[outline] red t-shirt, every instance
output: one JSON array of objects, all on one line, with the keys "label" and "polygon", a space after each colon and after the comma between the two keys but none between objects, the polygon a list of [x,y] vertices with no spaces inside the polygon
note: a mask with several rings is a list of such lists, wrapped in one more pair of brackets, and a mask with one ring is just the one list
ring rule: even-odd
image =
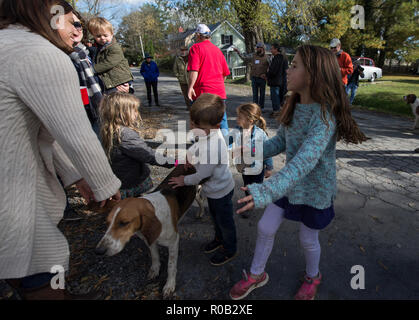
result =
[{"label": "red t-shirt", "polygon": [[197,98],[203,93],[209,93],[219,95],[222,99],[226,99],[226,95],[224,81],[224,77],[229,75],[230,73],[225,57],[219,48],[210,42],[210,40],[206,40],[195,44],[190,48],[188,62],[188,71],[198,71],[198,76],[194,86],[195,93]]}]

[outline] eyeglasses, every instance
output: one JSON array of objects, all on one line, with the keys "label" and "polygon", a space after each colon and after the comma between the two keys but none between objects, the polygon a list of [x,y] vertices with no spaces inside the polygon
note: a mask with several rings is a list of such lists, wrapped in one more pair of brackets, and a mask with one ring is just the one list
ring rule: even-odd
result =
[{"label": "eyeglasses", "polygon": [[336,49],[338,47],[330,47],[330,49]]},{"label": "eyeglasses", "polygon": [[81,23],[78,21],[76,21],[72,23],[75,28],[78,29],[82,29],[83,28]]}]

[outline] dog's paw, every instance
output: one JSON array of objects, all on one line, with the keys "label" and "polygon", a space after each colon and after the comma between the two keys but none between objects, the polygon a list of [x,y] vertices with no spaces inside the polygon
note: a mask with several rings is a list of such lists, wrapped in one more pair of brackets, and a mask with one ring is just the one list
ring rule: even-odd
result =
[{"label": "dog's paw", "polygon": [[165,285],[163,289],[163,298],[166,299],[170,298],[173,294],[175,290],[175,284],[174,282],[170,282],[168,281]]},{"label": "dog's paw", "polygon": [[160,265],[155,265],[157,266],[152,266],[149,271],[148,274],[147,279],[150,280],[151,280],[159,276]]}]

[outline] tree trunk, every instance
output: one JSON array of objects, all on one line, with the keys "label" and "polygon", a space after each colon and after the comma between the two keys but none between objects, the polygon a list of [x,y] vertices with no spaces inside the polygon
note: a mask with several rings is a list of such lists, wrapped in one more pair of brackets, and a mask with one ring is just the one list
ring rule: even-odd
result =
[{"label": "tree trunk", "polygon": [[[243,31],[243,35],[245,39],[246,53],[252,53],[255,51],[255,47],[258,42],[263,42],[263,36],[261,27],[257,25],[257,19],[259,14],[260,8],[261,0],[251,0],[243,1],[237,0],[232,2],[234,8],[237,13],[239,21]],[[250,63],[246,63],[246,81],[250,81]]]}]

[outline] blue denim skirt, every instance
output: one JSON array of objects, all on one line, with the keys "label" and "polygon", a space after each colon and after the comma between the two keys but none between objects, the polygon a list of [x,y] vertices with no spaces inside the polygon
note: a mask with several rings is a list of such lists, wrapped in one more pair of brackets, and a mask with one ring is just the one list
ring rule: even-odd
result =
[{"label": "blue denim skirt", "polygon": [[289,220],[298,221],[302,222],[306,226],[310,228],[319,230],[325,228],[333,219],[335,215],[333,204],[328,208],[324,209],[319,209],[306,205],[293,204],[289,203],[287,196],[275,201],[274,203],[285,211],[284,217]]}]

